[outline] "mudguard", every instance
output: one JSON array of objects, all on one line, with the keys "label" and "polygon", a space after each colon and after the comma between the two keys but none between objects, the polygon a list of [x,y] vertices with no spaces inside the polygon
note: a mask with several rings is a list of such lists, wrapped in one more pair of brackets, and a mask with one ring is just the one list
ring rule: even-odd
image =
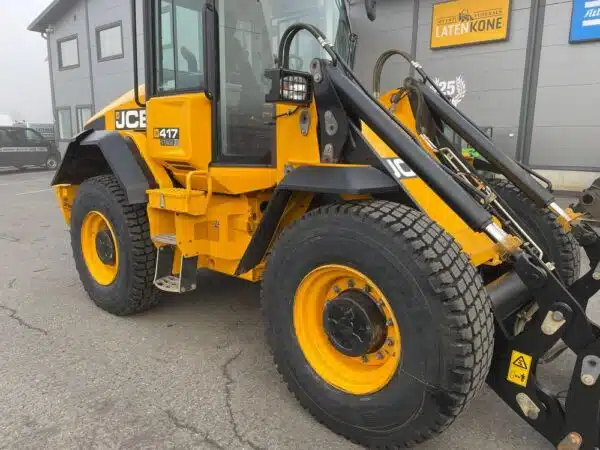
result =
[{"label": "mudguard", "polygon": [[322,194],[390,194],[402,192],[402,187],[390,176],[376,168],[370,166],[348,167],[317,166],[313,167],[301,167],[289,172],[277,187],[265,211],[262,219],[236,270],[236,276],[247,272],[261,262],[272,240],[278,225],[293,192],[308,192]]},{"label": "mudguard", "polygon": [[132,204],[147,203],[146,190],[158,187],[157,183],[140,154],[133,140],[114,131],[88,129],[74,137],[69,144],[61,164],[50,185],[67,184],[78,185],[90,177],[108,174],[114,174],[126,193],[128,202]]}]

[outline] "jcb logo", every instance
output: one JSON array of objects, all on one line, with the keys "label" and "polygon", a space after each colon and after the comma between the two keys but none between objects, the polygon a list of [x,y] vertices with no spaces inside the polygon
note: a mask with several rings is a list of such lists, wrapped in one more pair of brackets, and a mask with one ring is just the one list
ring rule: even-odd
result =
[{"label": "jcb logo", "polygon": [[122,110],[116,111],[115,122],[115,128],[118,130],[142,130],[146,129],[146,109],[134,109],[132,110]]},{"label": "jcb logo", "polygon": [[394,177],[398,179],[413,178],[417,177],[416,173],[400,158],[390,158],[385,160],[388,165],[388,168]]}]

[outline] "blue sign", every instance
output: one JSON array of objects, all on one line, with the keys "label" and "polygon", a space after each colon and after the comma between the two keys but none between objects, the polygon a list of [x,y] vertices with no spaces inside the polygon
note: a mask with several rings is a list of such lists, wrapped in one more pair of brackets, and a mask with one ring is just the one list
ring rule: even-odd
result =
[{"label": "blue sign", "polygon": [[596,40],[600,40],[600,0],[574,0],[572,12],[570,36],[570,42],[580,42]]}]

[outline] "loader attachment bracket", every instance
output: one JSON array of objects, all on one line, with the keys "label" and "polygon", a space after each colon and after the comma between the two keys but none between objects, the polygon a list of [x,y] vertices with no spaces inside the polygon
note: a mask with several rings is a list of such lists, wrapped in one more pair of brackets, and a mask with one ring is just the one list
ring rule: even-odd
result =
[{"label": "loader attachment bracket", "polygon": [[[593,277],[600,259],[600,238],[592,229],[578,230],[577,236],[586,236],[580,241],[590,260],[591,269],[569,288],[565,287],[551,271],[544,266],[542,262],[522,252],[514,257],[514,270],[528,288],[537,311],[521,333],[514,335],[507,333],[504,326],[497,327],[494,359],[486,382],[508,405],[558,448],[595,450],[600,444],[600,328],[587,318],[585,310],[588,299],[600,289],[600,276]],[[561,339],[577,356],[564,407],[558,395],[552,395],[541,384],[537,376],[538,361]]]}]

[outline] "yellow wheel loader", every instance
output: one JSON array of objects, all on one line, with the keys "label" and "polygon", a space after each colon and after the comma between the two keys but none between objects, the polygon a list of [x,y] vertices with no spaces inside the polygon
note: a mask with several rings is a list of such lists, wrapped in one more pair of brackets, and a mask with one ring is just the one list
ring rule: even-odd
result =
[{"label": "yellow wheel loader", "polygon": [[[136,41],[134,37],[134,89],[95,115],[70,144],[53,181],[60,207],[70,229],[74,260],[84,288],[99,307],[116,315],[134,314],[159,302],[163,293],[203,292],[196,276],[198,269],[209,269],[262,284],[262,305],[268,345],[289,389],[315,418],[333,431],[368,448],[410,447],[442,432],[456,419],[486,382],[508,406],[560,449],[594,449],[599,446],[600,366],[599,330],[585,315],[586,302],[600,287],[600,238],[571,211],[561,209],[539,176],[509,158],[470,120],[450,104],[418,63],[409,58],[416,73],[395,90],[375,96],[351,72],[355,44],[344,1],[238,0],[146,0],[143,8],[145,84],[139,87]],[[565,402],[544,388],[537,377],[539,363],[555,357],[567,346],[578,356]],[[491,183],[478,174],[479,161],[466,157],[445,138],[449,129],[466,141],[504,181]],[[581,246],[590,258],[591,271],[578,278]],[[137,37],[137,10],[132,1],[132,36]],[[374,2],[366,1],[368,16],[375,19]],[[397,51],[382,55],[381,63]]]}]

